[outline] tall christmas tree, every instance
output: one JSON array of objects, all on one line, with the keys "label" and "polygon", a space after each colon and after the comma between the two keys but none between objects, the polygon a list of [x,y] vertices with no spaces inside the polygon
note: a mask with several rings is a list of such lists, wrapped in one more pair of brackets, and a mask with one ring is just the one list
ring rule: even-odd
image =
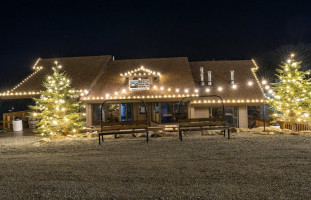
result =
[{"label": "tall christmas tree", "polygon": [[274,95],[273,93],[274,98],[269,99],[268,102],[271,107],[274,111],[274,113],[272,116],[276,121],[293,122],[306,122],[311,123],[311,81],[309,77],[311,71],[301,71],[301,62],[296,62],[294,58],[294,54],[291,54],[290,59],[283,63],[277,71],[278,73],[277,75],[280,81],[272,84],[273,86],[272,91],[273,89]]},{"label": "tall christmas tree", "polygon": [[42,85],[47,89],[44,91],[40,91],[41,95],[39,99],[35,98],[36,106],[30,106],[30,108],[36,111],[32,113],[32,117],[37,118],[37,127],[35,132],[45,135],[51,136],[62,135],[74,134],[78,132],[83,128],[85,124],[84,122],[85,114],[80,112],[82,105],[78,99],[79,95],[74,89],[70,87],[72,81],[68,77],[64,72],[60,72],[61,66],[55,62],[56,66],[52,68],[53,70],[53,75],[47,76]]}]

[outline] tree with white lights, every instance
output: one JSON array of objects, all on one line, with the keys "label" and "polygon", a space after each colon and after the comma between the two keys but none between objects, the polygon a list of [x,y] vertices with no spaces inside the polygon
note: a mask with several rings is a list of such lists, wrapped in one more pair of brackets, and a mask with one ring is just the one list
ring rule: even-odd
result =
[{"label": "tree with white lights", "polygon": [[40,91],[41,95],[39,99],[35,98],[36,106],[30,106],[30,108],[36,111],[32,113],[32,117],[37,118],[37,127],[35,132],[45,135],[52,136],[74,134],[78,132],[83,128],[85,124],[84,122],[85,114],[81,113],[80,110],[82,106],[81,102],[78,99],[79,96],[75,89],[70,87],[72,81],[68,77],[64,72],[60,72],[61,66],[55,62],[56,66],[52,68],[53,70],[53,76],[47,76],[42,85],[47,89],[44,91]]},{"label": "tree with white lights", "polygon": [[296,62],[294,59],[294,54],[291,54],[291,58],[282,64],[279,69],[277,69],[278,74],[277,75],[280,81],[272,84],[272,89],[268,92],[272,94],[273,98],[268,99],[269,104],[274,111],[274,113],[272,116],[276,121],[293,122],[306,122],[311,123],[311,80],[309,77],[311,71],[301,71],[301,62]]}]

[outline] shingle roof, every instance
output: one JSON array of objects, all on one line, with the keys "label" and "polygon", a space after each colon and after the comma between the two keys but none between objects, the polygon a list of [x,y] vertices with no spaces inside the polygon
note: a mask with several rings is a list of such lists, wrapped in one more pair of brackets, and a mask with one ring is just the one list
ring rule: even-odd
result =
[{"label": "shingle roof", "polygon": [[[257,82],[255,74],[252,70],[256,71],[256,67],[255,63],[251,60],[238,60],[234,61],[210,61],[190,62],[190,64],[193,75],[194,82],[197,84],[200,82],[200,67],[204,67],[204,79],[207,84],[207,71],[212,71],[212,81],[214,86],[208,88],[211,88],[210,94],[215,94],[220,96],[225,99],[263,99],[264,95],[258,83]],[[230,71],[234,69],[234,79],[238,89],[232,89],[232,85],[230,85]],[[208,87],[202,87],[200,94],[207,94],[204,89]],[[223,89],[220,93],[217,89],[218,87],[222,87]],[[254,84],[249,87],[248,83],[250,81]]]},{"label": "shingle roof", "polygon": [[[125,77],[120,76],[120,74],[129,71],[133,70],[142,66],[151,70],[156,71],[161,73],[161,77],[157,83],[157,91],[152,88],[148,91],[131,91],[130,94],[131,96],[136,95],[151,95],[162,94],[166,93],[168,88],[187,88],[192,89],[195,87],[192,76],[192,73],[189,65],[188,58],[184,57],[178,57],[176,58],[160,58],[138,59],[117,60],[109,62],[103,74],[99,80],[97,84],[91,92],[89,96],[103,96],[107,93],[113,94],[115,92],[121,92],[122,88],[128,89],[128,82]],[[165,90],[161,91],[159,87],[165,87]]]},{"label": "shingle roof", "polygon": [[[85,89],[91,91],[88,96],[89,102],[101,102],[107,93],[118,98],[121,96],[125,97],[161,95],[158,100],[165,98],[165,95],[171,95],[170,99],[180,99],[174,89],[180,89],[180,94],[185,94],[184,90],[188,88],[190,96],[194,94],[195,89],[199,89],[199,95],[214,94],[220,95],[224,99],[263,99],[263,93],[254,72],[257,68],[255,64],[252,60],[222,61],[211,61],[189,62],[187,57],[162,58],[112,60],[112,56],[108,55],[106,56],[97,56],[79,57],[40,59],[36,67],[43,67],[43,69],[39,70],[26,81],[16,88],[12,93],[37,92],[43,89],[42,84],[45,76],[52,73],[51,67],[55,65],[54,62],[56,61],[63,66],[63,70],[72,78],[72,86],[77,89]],[[128,91],[128,79],[119,75],[138,68],[142,66],[150,70],[162,73],[157,83],[157,90],[151,87],[150,90],[138,91]],[[204,75],[206,83],[207,81],[207,71],[212,71],[212,79],[214,86],[210,87],[211,93],[205,93],[206,86],[202,87],[199,86],[200,76],[200,67],[204,67]],[[234,70],[237,90],[232,89],[230,83],[230,70]],[[3,96],[0,98],[24,98],[34,96],[32,93],[31,95],[15,96]],[[247,86],[248,80],[253,82],[252,86]],[[126,94],[121,94],[122,89],[127,89]],[[217,91],[218,86],[223,88],[222,92]],[[164,90],[159,89],[164,86]],[[113,94],[118,91],[118,95]],[[171,87],[171,91],[167,90]]]},{"label": "shingle roof", "polygon": [[97,80],[96,78],[101,74],[104,67],[111,59],[111,56],[107,55],[103,56],[97,56],[77,57],[55,58],[44,59],[40,59],[35,67],[44,67],[38,71],[26,81],[11,92],[16,93],[33,92],[38,92],[44,89],[42,83],[47,75],[52,75],[52,66],[55,66],[55,61],[56,61],[63,66],[63,70],[72,78],[72,87],[79,89],[85,89],[89,90],[95,85]]}]

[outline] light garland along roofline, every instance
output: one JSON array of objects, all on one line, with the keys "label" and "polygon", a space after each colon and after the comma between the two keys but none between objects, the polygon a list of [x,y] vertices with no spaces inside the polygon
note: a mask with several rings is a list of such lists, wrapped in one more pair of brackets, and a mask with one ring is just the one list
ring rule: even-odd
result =
[{"label": "light garland along roofline", "polygon": [[[157,95],[137,96],[116,96],[102,97],[104,96],[98,97],[82,97],[82,100],[86,101],[103,100],[111,100],[134,99],[173,99],[187,97],[199,97],[199,94],[179,94],[177,95]],[[226,100],[227,99],[223,100],[223,103],[261,103],[265,101],[262,99],[228,99]],[[219,100],[195,100],[190,102],[194,104],[207,103],[221,103],[221,101]]]},{"label": "light garland along roofline", "polygon": [[[144,67],[145,66],[142,66],[140,67],[130,71],[125,72],[120,74],[120,76],[126,77],[137,76],[145,76],[147,75],[156,77],[160,77],[161,75],[161,73],[156,71],[153,71]],[[140,71],[143,71],[143,73],[136,73]]]},{"label": "light garland along roofline", "polygon": [[37,66],[38,62],[42,59],[40,58],[39,57],[32,68],[33,69],[36,71],[34,72],[27,77],[22,81],[12,88],[11,90],[7,91],[7,93],[9,93],[14,91],[18,88],[24,83],[28,80],[38,72],[42,69],[44,68],[42,66],[40,67]]},{"label": "light garland along roofline", "polygon": [[257,64],[253,58],[252,60],[253,64],[254,62],[255,68],[251,68],[251,70],[256,80],[256,81],[258,84],[261,90],[263,97],[265,97],[264,89],[263,89],[261,84],[259,80],[258,79],[257,74],[256,76],[256,72],[259,68]]},{"label": "light garland along roofline", "polygon": [[108,95],[105,97],[101,96],[100,98],[99,96],[93,97],[82,97],[82,100],[88,101],[89,100],[101,100],[118,99],[137,99],[150,99],[167,98],[173,98],[190,97],[199,97],[199,94],[179,94],[177,95],[145,95],[139,96],[141,95],[133,96],[108,96]]},{"label": "light garland along roofline", "polygon": [[[223,103],[262,103],[265,101],[262,99],[245,99],[247,100],[243,99],[233,99],[231,100],[223,100]],[[221,103],[221,101],[219,100],[215,101],[217,100],[195,100],[190,102],[194,104],[198,104],[215,103]]]},{"label": "light garland along roofline", "polygon": [[[37,91],[31,91],[27,92],[25,91],[23,92],[10,92],[0,93],[0,96],[25,96],[34,95],[38,95],[41,93]],[[88,94],[88,90],[84,90],[80,89],[82,90],[76,90],[76,92],[80,93],[80,95],[81,97]]]},{"label": "light garland along roofline", "polygon": [[40,94],[40,92],[36,92],[32,91],[33,92],[18,92],[12,93],[14,92],[6,93],[0,93],[0,96],[22,96],[25,95],[23,96],[30,95],[36,95]]},{"label": "light garland along roofline", "polygon": [[[182,93],[183,92],[186,94],[190,94],[191,92],[192,91],[188,88],[177,88],[169,87],[165,88],[164,86],[158,85],[160,86],[154,85],[151,89],[155,92],[164,92],[166,91],[170,93],[171,94],[166,94],[167,96],[170,95],[178,95]],[[202,88],[194,88],[192,92],[194,92],[196,95],[200,93],[204,92],[207,94],[211,94],[212,92],[213,87],[215,91],[220,92],[226,92],[222,84],[217,87],[213,86],[206,86]],[[112,92],[110,93],[106,93],[105,97],[115,96],[119,96],[119,94],[123,96],[126,96],[126,93],[131,92],[133,92],[124,88],[119,91]],[[248,87],[253,87],[253,83],[252,81],[249,81],[244,85]],[[229,87],[233,90],[238,90],[238,88],[243,89],[243,87]],[[260,87],[260,85],[257,79],[257,83],[259,84]],[[234,84],[234,86],[237,86],[237,84]]]}]

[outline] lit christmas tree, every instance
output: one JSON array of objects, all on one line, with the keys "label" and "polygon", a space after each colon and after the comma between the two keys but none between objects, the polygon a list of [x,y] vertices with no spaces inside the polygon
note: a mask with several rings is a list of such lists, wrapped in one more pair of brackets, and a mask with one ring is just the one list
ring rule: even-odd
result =
[{"label": "lit christmas tree", "polygon": [[268,100],[269,104],[274,111],[274,113],[272,116],[276,121],[291,122],[311,122],[311,80],[309,77],[311,71],[301,71],[301,62],[296,62],[294,59],[294,54],[291,54],[291,58],[281,65],[279,70],[277,69],[278,74],[277,75],[280,81],[272,84],[273,86],[272,90],[268,91],[274,96]]},{"label": "lit christmas tree", "polygon": [[37,112],[32,112],[32,117],[37,118],[37,127],[35,132],[45,135],[52,136],[74,134],[78,132],[83,128],[85,124],[84,119],[86,114],[80,112],[82,105],[78,99],[79,95],[74,89],[70,87],[71,81],[68,77],[64,72],[60,72],[61,66],[55,62],[56,66],[52,68],[54,72],[52,76],[47,76],[42,85],[47,89],[44,91],[40,91],[41,95],[39,99],[34,99],[37,105],[29,107]]}]

